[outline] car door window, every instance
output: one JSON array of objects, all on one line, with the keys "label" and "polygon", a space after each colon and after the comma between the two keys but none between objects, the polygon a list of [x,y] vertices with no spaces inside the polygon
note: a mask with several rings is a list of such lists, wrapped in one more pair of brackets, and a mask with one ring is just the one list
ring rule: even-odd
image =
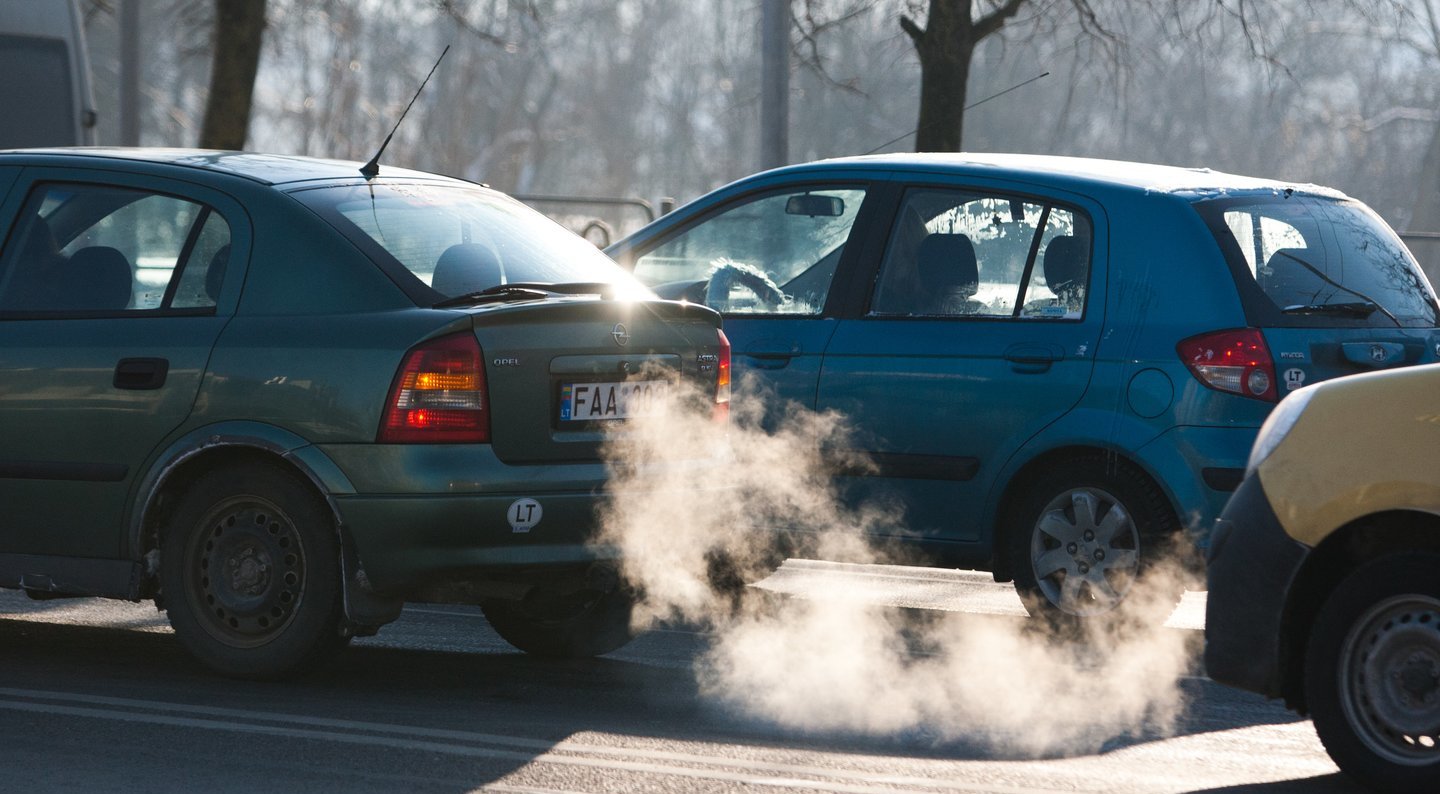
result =
[{"label": "car door window", "polygon": [[[637,259],[635,274],[662,294],[699,300],[726,314],[818,315],[823,309],[838,264],[865,195],[864,188],[808,187],[769,193],[742,201],[694,225]],[[658,285],[678,285],[681,289],[663,290]]]},{"label": "car door window", "polygon": [[36,187],[15,225],[0,260],[0,311],[55,313],[124,313],[213,308],[229,255],[230,229],[224,218],[205,205],[172,196],[113,186],[50,184]]},{"label": "car door window", "polygon": [[869,313],[875,316],[958,316],[1029,319],[1077,319],[1083,315],[1090,260],[1090,224],[1082,213],[1032,199],[966,190],[919,188],[906,193],[881,268]]}]

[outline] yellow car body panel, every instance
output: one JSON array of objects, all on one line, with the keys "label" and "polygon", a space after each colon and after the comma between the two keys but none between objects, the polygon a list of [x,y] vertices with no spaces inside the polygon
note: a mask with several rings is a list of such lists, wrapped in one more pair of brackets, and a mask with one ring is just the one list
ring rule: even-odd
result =
[{"label": "yellow car body panel", "polygon": [[1357,376],[1329,382],[1309,405],[1283,442],[1257,469],[1280,524],[1291,538],[1312,547],[1319,545],[1329,534],[1359,518],[1379,512],[1409,509],[1440,515],[1440,393],[1440,366],[1424,366]]}]

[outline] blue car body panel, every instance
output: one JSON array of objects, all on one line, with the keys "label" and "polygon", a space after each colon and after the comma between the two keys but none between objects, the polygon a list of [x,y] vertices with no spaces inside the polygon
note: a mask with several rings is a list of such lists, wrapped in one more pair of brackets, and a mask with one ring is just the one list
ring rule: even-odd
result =
[{"label": "blue car body panel", "polygon": [[[850,497],[899,506],[895,522],[884,530],[912,539],[937,561],[994,568],[1004,505],[1028,470],[1072,450],[1102,451],[1123,457],[1152,477],[1199,545],[1240,479],[1251,444],[1274,402],[1219,391],[1201,382],[1176,350],[1187,338],[1234,329],[1259,330],[1270,348],[1280,394],[1309,382],[1364,369],[1435,361],[1440,353],[1436,328],[1306,317],[1282,328],[1257,321],[1255,272],[1219,241],[1215,218],[1198,210],[1209,202],[1274,201],[1295,195],[1336,202],[1351,201],[1334,190],[1192,169],[1043,156],[958,154],[859,157],[792,166],[749,177],[705,195],[612,246],[606,252],[631,268],[648,252],[759,192],[843,184],[867,186],[866,205],[854,223],[824,313],[811,317],[727,313],[724,327],[734,346],[736,373],[760,376],[780,395],[817,409],[838,411],[854,422],[857,446],[874,456],[879,476],[843,478]],[[1055,322],[985,317],[880,316],[869,309],[889,240],[902,234],[897,208],[908,191],[932,188],[974,189],[1062,207],[1087,216],[1092,226],[1088,299],[1082,317]]]}]

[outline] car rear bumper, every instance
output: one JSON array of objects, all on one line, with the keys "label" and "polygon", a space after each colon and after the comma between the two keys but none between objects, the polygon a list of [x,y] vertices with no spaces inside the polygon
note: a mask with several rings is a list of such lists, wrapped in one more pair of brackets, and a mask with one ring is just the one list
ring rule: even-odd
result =
[{"label": "car rear bumper", "polygon": [[1212,533],[1207,560],[1208,595],[1207,600],[1205,662],[1208,675],[1215,681],[1272,697],[1281,696],[1284,658],[1282,629],[1286,600],[1291,585],[1308,556],[1310,548],[1288,537],[1271,507],[1257,475],[1245,479],[1228,504]]},{"label": "car rear bumper", "polygon": [[[488,495],[336,496],[334,502],[355,545],[356,556],[371,588],[379,594],[401,596],[438,585],[485,579],[528,568],[578,567],[617,556],[613,548],[591,543],[598,521],[599,497],[589,492]],[[511,521],[515,511],[540,518],[532,525]]]}]

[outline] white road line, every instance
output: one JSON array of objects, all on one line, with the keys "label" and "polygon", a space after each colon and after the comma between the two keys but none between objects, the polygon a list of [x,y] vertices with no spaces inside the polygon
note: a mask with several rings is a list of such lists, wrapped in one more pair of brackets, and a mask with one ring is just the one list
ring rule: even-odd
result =
[{"label": "white road line", "polygon": [[18,711],[260,735],[441,753],[450,755],[598,768],[749,784],[799,786],[848,794],[893,794],[895,786],[907,786],[917,790],[1030,794],[1036,789],[972,784],[918,777],[888,775],[822,767],[664,751],[599,746],[571,740],[550,741],[475,732],[203,706],[145,700],[46,691],[0,688],[0,700],[0,710]]}]

